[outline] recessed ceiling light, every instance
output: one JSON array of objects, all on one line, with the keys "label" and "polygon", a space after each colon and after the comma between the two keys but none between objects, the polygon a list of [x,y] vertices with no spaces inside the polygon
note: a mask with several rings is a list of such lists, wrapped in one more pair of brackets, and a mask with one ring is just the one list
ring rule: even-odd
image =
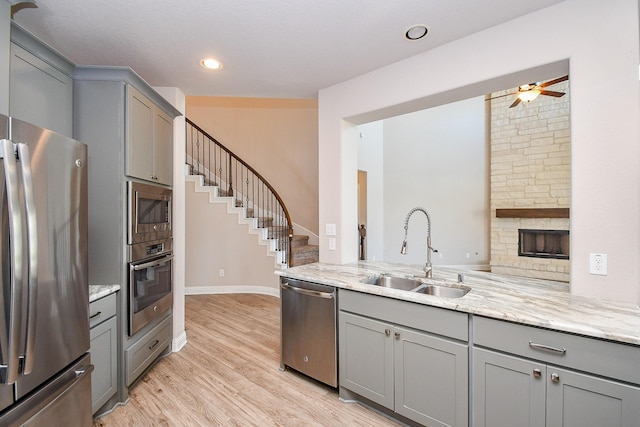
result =
[{"label": "recessed ceiling light", "polygon": [[201,66],[205,68],[205,69],[214,70],[219,70],[222,68],[222,64],[218,61],[212,58],[205,58],[200,61]]},{"label": "recessed ceiling light", "polygon": [[428,32],[427,26],[423,24],[418,24],[410,27],[406,30],[405,35],[406,40],[418,40],[426,36]]}]

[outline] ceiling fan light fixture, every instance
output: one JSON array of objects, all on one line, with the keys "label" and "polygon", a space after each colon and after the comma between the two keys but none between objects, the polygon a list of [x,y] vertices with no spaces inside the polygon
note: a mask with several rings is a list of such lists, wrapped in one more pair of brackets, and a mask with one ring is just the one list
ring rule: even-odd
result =
[{"label": "ceiling fan light fixture", "polygon": [[530,102],[534,100],[540,95],[541,91],[538,89],[531,89],[533,90],[528,90],[519,92],[517,96],[521,101],[526,102]]},{"label": "ceiling fan light fixture", "polygon": [[423,38],[427,35],[428,29],[426,25],[422,24],[418,24],[410,27],[406,30],[404,35],[407,40],[413,41],[418,40]]},{"label": "ceiling fan light fixture", "polygon": [[206,69],[209,70],[218,70],[222,69],[222,63],[221,63],[217,60],[213,58],[205,58],[200,61],[201,66]]}]

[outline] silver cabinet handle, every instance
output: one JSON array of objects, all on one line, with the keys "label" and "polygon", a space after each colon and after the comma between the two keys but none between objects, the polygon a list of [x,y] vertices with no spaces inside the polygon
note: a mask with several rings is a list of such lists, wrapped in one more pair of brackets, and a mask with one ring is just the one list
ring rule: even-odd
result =
[{"label": "silver cabinet handle", "polygon": [[551,376],[551,381],[557,383],[560,381],[560,377],[559,374],[555,373],[552,373]]},{"label": "silver cabinet handle", "polygon": [[20,201],[19,197],[17,163],[14,143],[7,139],[1,139],[1,145],[5,178],[5,182],[7,193],[8,216],[10,245],[9,249],[11,264],[15,267],[11,269],[10,286],[8,308],[9,312],[6,316],[8,325],[8,335],[0,334],[4,342],[0,343],[7,351],[2,353],[6,358],[2,367],[6,372],[2,375],[5,384],[13,384],[18,377],[19,369],[19,360],[20,332],[22,322],[19,315],[21,311],[22,303],[23,283],[24,279],[23,274],[24,250],[23,243],[23,224],[20,212]]},{"label": "silver cabinet handle", "polygon": [[29,149],[27,145],[23,143],[18,143],[17,146],[18,155],[22,169],[22,183],[25,211],[28,259],[28,305],[26,317],[26,336],[25,355],[23,367],[23,374],[31,374],[34,364],[35,330],[36,326],[37,306],[38,272],[38,242],[37,221]]},{"label": "silver cabinet handle", "polygon": [[542,375],[541,370],[536,368],[536,369],[533,370],[533,376],[536,378],[541,378]]},{"label": "silver cabinet handle", "polygon": [[172,255],[161,258],[152,261],[141,264],[135,264],[137,265],[131,264],[131,267],[130,265],[131,270],[136,271],[142,270],[147,268],[161,265],[173,259]]},{"label": "silver cabinet handle", "polygon": [[395,339],[398,340],[399,340],[401,336],[400,332],[395,332],[394,335]]},{"label": "silver cabinet handle", "polygon": [[391,332],[391,330],[387,328],[386,330],[385,328],[385,334],[386,336],[390,336]]},{"label": "silver cabinet handle", "polygon": [[290,290],[294,292],[309,296],[317,297],[321,298],[330,299],[334,298],[335,291],[330,293],[318,291],[310,289],[301,288],[293,286],[286,282],[281,283],[281,287],[287,290]]},{"label": "silver cabinet handle", "polygon": [[542,344],[535,343],[531,341],[529,341],[529,346],[534,349],[548,352],[558,354],[562,354],[563,356],[566,352],[566,349],[553,347]]}]

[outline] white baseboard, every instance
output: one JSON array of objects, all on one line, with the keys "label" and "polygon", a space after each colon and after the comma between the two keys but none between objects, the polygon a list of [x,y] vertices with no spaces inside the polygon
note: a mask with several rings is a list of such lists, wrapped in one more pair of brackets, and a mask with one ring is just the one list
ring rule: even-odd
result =
[{"label": "white baseboard", "polygon": [[197,286],[185,287],[185,295],[223,294],[229,294],[234,293],[238,294],[247,293],[267,295],[277,297],[279,298],[279,288],[272,288],[263,286],[241,285],[237,285],[233,286]]},{"label": "white baseboard", "polygon": [[187,341],[186,331],[183,331],[179,336],[172,341],[172,352],[178,352],[186,345]]}]

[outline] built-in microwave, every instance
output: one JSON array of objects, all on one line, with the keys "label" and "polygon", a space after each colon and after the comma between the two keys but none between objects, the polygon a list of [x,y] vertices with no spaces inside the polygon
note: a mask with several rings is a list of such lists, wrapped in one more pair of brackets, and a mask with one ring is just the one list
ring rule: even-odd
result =
[{"label": "built-in microwave", "polygon": [[153,241],[170,238],[172,237],[172,190],[168,188],[159,186],[130,181],[127,183],[128,189],[128,245],[139,243]]}]

